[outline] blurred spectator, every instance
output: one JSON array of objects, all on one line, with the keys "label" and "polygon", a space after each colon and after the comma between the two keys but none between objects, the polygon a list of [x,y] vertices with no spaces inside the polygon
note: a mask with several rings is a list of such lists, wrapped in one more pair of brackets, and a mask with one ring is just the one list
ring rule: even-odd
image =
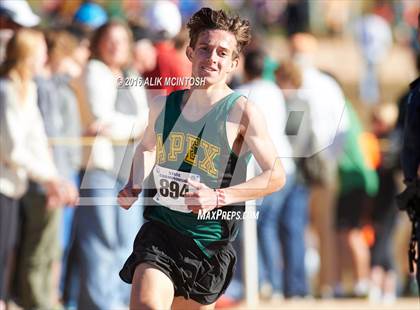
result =
[{"label": "blurred spectator", "polygon": [[[150,7],[146,13],[146,18],[150,29],[154,36],[157,59],[156,67],[152,70],[144,73],[144,77],[151,79],[153,81],[157,78],[162,78],[162,80],[168,77],[183,77],[185,70],[182,66],[184,62],[174,61],[174,55],[178,55],[174,45],[174,39],[181,29],[181,16],[178,7],[170,1],[165,0],[156,2]],[[165,95],[177,90],[187,88],[183,85],[165,85],[150,85],[148,88],[162,91]]]},{"label": "blurred spectator", "polygon": [[[75,136],[75,132],[69,135],[69,147],[78,153],[80,147],[81,121],[86,119],[88,113],[81,113],[79,101],[82,91],[82,71],[84,71],[86,64],[90,55],[89,43],[89,31],[82,27],[73,25],[66,28],[67,33],[71,36],[72,47],[66,55],[64,63],[69,63],[73,69],[69,71],[73,74],[64,74],[64,79],[59,79],[63,84],[64,91],[72,97],[76,96],[76,109],[78,114],[75,118],[79,124],[70,125],[69,128],[78,129],[78,137]],[[79,284],[76,248],[73,241],[74,237],[72,230],[74,214],[74,208],[65,207],[63,213],[62,238],[63,255],[62,260],[63,266],[60,287],[62,302],[65,307],[75,307],[77,303]],[[74,160],[73,169],[77,167],[77,171],[72,170],[72,181],[79,189],[80,183],[79,176],[80,162],[78,166]]]},{"label": "blurred spectator", "polygon": [[[61,153],[66,158],[65,169],[62,173],[69,179],[74,180],[76,171],[80,170],[81,156],[81,152],[78,139],[81,133],[80,124],[80,119],[77,100],[70,84],[71,80],[80,77],[88,58],[84,58],[77,56],[79,45],[78,41],[73,35],[66,31],[62,30],[47,32],[48,60],[48,71],[54,91],[54,97],[52,105],[56,106],[58,110],[57,118],[61,119],[54,122],[59,124],[58,132],[61,134],[56,139],[52,139],[55,148],[62,149]],[[52,108],[48,106],[47,110],[51,113]]]},{"label": "blurred spectator", "polygon": [[[303,296],[307,294],[305,271],[302,267],[304,263],[304,242],[303,237],[305,228],[306,212],[306,206],[303,195],[298,194],[295,175],[295,165],[292,159],[292,150],[284,130],[286,123],[286,109],[282,92],[274,82],[263,79],[264,62],[266,55],[260,50],[252,50],[245,54],[245,83],[237,89],[259,107],[264,114],[268,130],[280,156],[287,175],[287,183],[282,190],[264,198],[259,209],[258,228],[259,250],[259,269],[261,292],[267,298],[274,296],[280,296],[284,294],[288,297],[294,297]],[[249,164],[253,165],[256,175],[260,173],[260,169],[253,158]],[[231,288],[230,296],[237,298],[242,295],[238,292],[234,292]],[[241,281],[241,275],[237,275],[235,281]]]},{"label": "blurred spectator", "polygon": [[272,293],[278,296],[283,294],[287,297],[296,297],[303,296],[307,294],[305,271],[302,267],[304,263],[304,235],[307,205],[304,201],[304,196],[296,186],[295,164],[292,159],[292,149],[285,133],[287,115],[284,99],[281,91],[275,83],[262,79],[264,66],[265,54],[257,50],[246,55],[244,68],[246,83],[239,89],[248,92],[248,98],[260,107],[265,117],[270,135],[276,147],[287,175],[287,182],[284,188],[280,191],[264,198],[259,209],[260,213],[258,220],[258,234],[260,249],[260,283],[268,282],[272,289]]},{"label": "blurred spectator", "polygon": [[155,48],[151,40],[151,35],[150,31],[146,28],[142,26],[133,26],[132,28],[134,43],[133,66],[137,71],[139,75],[143,75],[144,73],[152,70],[156,67],[157,57]]},{"label": "blurred spectator", "polygon": [[72,35],[75,40],[77,41],[77,45],[72,55],[72,59],[78,64],[81,69],[83,69],[87,62],[90,56],[90,51],[89,47],[90,43],[89,38],[90,34],[88,30],[84,29],[83,27],[79,27],[74,25],[71,25],[65,29],[68,33]]},{"label": "blurred spectator", "polygon": [[[48,304],[55,305],[59,304],[58,291],[58,282],[60,271],[61,252],[59,230],[62,213],[62,208],[49,211],[47,216],[40,218],[32,214],[36,211],[38,216],[43,214],[42,212],[45,207],[42,203],[45,193],[41,185],[33,182],[22,200],[22,237],[23,241],[20,247],[22,254],[19,258],[17,268],[20,275],[18,287],[24,286],[18,293],[22,305],[31,305],[35,307],[43,307]],[[34,79],[37,86],[37,99],[47,136],[51,139],[58,139],[67,134],[66,130],[77,126],[78,111],[69,114],[68,105],[63,109],[68,98],[63,92],[59,92],[59,88],[52,79],[52,71],[63,70],[64,66],[59,67],[57,59],[61,50],[55,48],[53,55],[49,45],[47,62],[44,66],[40,67]],[[60,176],[65,182],[66,193],[71,197],[78,197],[77,189],[71,181],[71,166],[72,154],[63,147],[54,145],[54,141],[50,140],[54,161]],[[37,234],[30,229],[34,226],[41,230],[42,234]],[[35,277],[43,278],[45,282],[30,280]],[[46,287],[45,292],[38,291],[42,285]],[[29,265],[33,261],[39,262],[35,265]],[[73,112],[76,107],[73,102]],[[71,118],[66,120],[65,116]],[[41,208],[40,212],[36,207]],[[64,206],[64,201],[60,206]]]},{"label": "blurred spectator", "polygon": [[333,0],[323,1],[321,5],[323,11],[325,15],[325,22],[328,33],[334,35],[341,34],[345,28],[349,18],[350,12],[349,8],[351,4],[351,1]]},{"label": "blurred spectator", "polygon": [[[32,81],[32,77],[44,64],[46,60],[46,46],[42,33],[32,30],[18,30],[9,42],[6,49],[6,57],[1,69],[1,97],[0,130],[2,145],[0,151],[0,161],[1,169],[0,184],[1,210],[0,223],[1,249],[0,300],[7,298],[6,290],[7,286],[7,278],[10,274],[10,256],[16,241],[18,199],[22,197],[23,207],[22,211],[25,221],[22,228],[20,250],[17,267],[19,283],[19,289],[22,305],[27,308],[38,307],[52,308],[51,294],[52,278],[49,271],[52,263],[52,258],[48,255],[50,247],[54,247],[54,226],[48,226],[48,221],[57,214],[55,208],[64,203],[75,203],[72,189],[60,181],[49,150],[41,116],[37,106],[36,86]],[[25,194],[28,186],[28,180],[32,181],[29,187],[42,186],[44,195],[35,197]],[[38,256],[33,251],[37,250]]]},{"label": "blurred spectator", "polygon": [[[81,134],[80,121],[80,116],[77,99],[70,83],[73,79],[79,78],[86,63],[87,59],[80,51],[80,45],[76,37],[63,30],[58,31],[51,31],[47,33],[47,41],[49,58],[48,62],[55,94],[54,99],[54,103],[58,108],[60,119],[60,126],[59,130],[60,136],[53,139],[54,148],[58,149],[59,155],[65,162],[65,171],[61,171],[69,181],[79,189],[79,173],[81,162],[81,150],[79,138]],[[74,208],[70,206],[66,206],[63,210],[62,219],[60,227],[60,233],[62,256],[62,265],[61,272],[57,272],[57,285],[60,284],[60,291],[62,292],[64,284],[64,279],[66,275],[67,258],[71,244],[71,230],[74,213]]]},{"label": "blurred spectator", "polygon": [[181,70],[180,74],[182,75],[180,76],[191,76],[192,65],[191,64],[190,60],[187,58],[186,53],[186,49],[189,43],[189,37],[188,30],[184,27],[183,26],[181,30],[174,38],[174,45],[176,52],[176,54],[174,54],[174,62],[179,62]]},{"label": "blurred spectator", "polygon": [[302,96],[308,103],[314,136],[311,154],[305,155],[317,154],[312,156],[310,168],[317,179],[315,184],[311,186],[310,208],[312,224],[319,235],[320,243],[321,268],[320,273],[320,294],[325,297],[331,297],[333,293],[335,262],[334,252],[330,250],[329,245],[334,243],[334,227],[333,223],[335,202],[337,161],[343,150],[343,143],[349,124],[345,109],[345,100],[341,88],[334,79],[317,69],[314,64],[314,59],[317,48],[317,41],[312,35],[301,33],[291,36],[291,51],[294,59],[299,65],[302,71]]},{"label": "blurred spectator", "polygon": [[147,124],[148,107],[144,88],[137,85],[125,87],[125,79],[136,79],[137,75],[130,70],[131,50],[132,39],[130,30],[124,24],[113,21],[105,24],[97,29],[92,38],[91,45],[91,57],[84,74],[84,91],[80,93],[82,120],[85,144],[83,164],[84,171],[81,186],[81,196],[84,203],[76,209],[74,221],[75,240],[80,266],[81,285],[78,306],[82,309],[107,309],[125,307],[128,303],[130,287],[119,279],[118,273],[130,249],[141,220],[141,211],[137,206],[127,211],[117,206],[116,197],[119,190],[127,181],[134,145],[141,136]]},{"label": "blurred spectator", "polygon": [[[311,146],[311,140],[313,140],[314,130],[311,120],[308,101],[305,99],[302,87],[303,79],[301,70],[297,64],[290,60],[283,60],[275,72],[276,80],[284,95],[287,109],[289,117],[287,121],[286,132],[287,135],[293,150],[293,157],[299,161],[299,166],[301,166],[302,159],[313,153]],[[305,182],[310,184],[310,177]],[[303,171],[302,167],[300,167],[300,173],[304,172]]]},{"label": "blurred spectator", "polygon": [[[420,196],[419,192],[420,182],[420,116],[420,76],[410,84],[410,92],[406,104],[406,108],[403,137],[403,144],[401,156],[401,163],[404,176],[404,182],[407,188],[398,196],[399,208],[406,211],[412,224],[412,231],[409,246],[409,260],[410,272],[414,272],[414,267],[416,267],[416,277],[418,288],[420,293],[420,261],[419,257],[420,229],[420,217],[419,206]],[[417,38],[420,44],[420,12],[417,17]]]},{"label": "blurred spectator", "polygon": [[[308,169],[311,165],[311,161],[316,161],[316,156],[307,157],[313,154],[314,131],[317,129],[313,127],[309,104],[302,88],[303,79],[301,70],[297,64],[290,60],[283,60],[280,64],[276,71],[276,81],[284,94],[288,117],[285,131],[288,136],[289,141],[293,151],[293,156],[297,168],[296,175],[295,194],[300,199],[300,204],[299,208],[305,208],[305,218],[307,218],[307,210],[309,203],[309,190],[312,185],[318,185],[318,172],[312,169]],[[313,275],[319,267],[319,254],[311,233],[307,230],[306,237],[305,258],[301,273],[306,273],[306,277],[294,282],[301,283],[301,292],[300,297],[305,296],[304,292],[308,293],[307,282],[311,281]],[[307,220],[305,220],[305,229],[307,225]]]},{"label": "blurred spectator", "polygon": [[[272,26],[277,24],[284,13],[289,1],[275,1],[255,0],[250,1],[251,5],[251,9],[248,14],[254,15],[255,26],[261,29],[261,25],[266,29]],[[242,6],[245,1],[231,1],[230,4],[239,7],[242,2]],[[291,0],[294,2],[292,5],[296,4],[296,0]]]},{"label": "blurred spectator", "polygon": [[366,104],[371,105],[378,104],[380,97],[380,93],[378,75],[377,69],[379,64],[384,60],[392,45],[392,34],[390,26],[384,18],[374,14],[366,14],[355,23],[354,29],[355,37],[362,53],[364,64],[364,70],[363,75],[360,81],[360,99]]},{"label": "blurred spectator", "polygon": [[[397,140],[399,143],[399,147],[402,151],[403,143],[404,127],[405,123],[406,115],[407,104],[411,91],[412,90],[408,89],[398,100],[398,116],[396,124],[395,133],[393,133],[393,136],[397,136]],[[405,281],[404,288],[402,294],[405,296],[418,296],[418,290],[415,279],[407,272],[405,276],[404,283]],[[416,75],[420,77],[420,53],[415,55],[416,71]],[[419,39],[418,41],[420,42],[420,30],[418,33]],[[400,164],[400,169],[401,167],[401,161]],[[417,30],[416,33],[417,36]]]},{"label": "blurred spectator", "polygon": [[[344,289],[341,284],[343,281],[344,267],[350,254],[354,285],[353,290],[354,295],[358,297],[366,297],[369,289],[370,254],[368,244],[365,239],[363,228],[367,221],[367,210],[378,190],[378,178],[369,158],[369,154],[365,146],[366,140],[363,132],[363,128],[358,116],[352,106],[350,102],[347,102],[346,107],[351,125],[347,133],[343,153],[339,159],[338,165],[339,187],[336,215],[336,226],[337,236],[335,244],[338,250],[337,269],[337,279],[334,292],[337,297],[342,297],[344,294]],[[372,143],[377,143],[376,138]],[[375,148],[377,152],[379,148]]]},{"label": "blurred spectator", "polygon": [[379,190],[374,200],[372,215],[372,221],[375,234],[375,239],[371,251],[371,286],[369,294],[369,299],[374,302],[378,302],[382,300],[386,303],[392,303],[396,301],[397,282],[397,278],[394,261],[394,256],[392,252],[393,246],[393,237],[398,213],[394,198],[397,193],[397,186],[395,174],[399,166],[399,160],[400,148],[399,141],[400,137],[398,133],[394,130],[398,112],[396,105],[392,103],[380,104],[376,109],[374,109],[372,116],[372,128],[373,132],[379,140],[380,144],[381,159],[377,171],[379,178]]}]

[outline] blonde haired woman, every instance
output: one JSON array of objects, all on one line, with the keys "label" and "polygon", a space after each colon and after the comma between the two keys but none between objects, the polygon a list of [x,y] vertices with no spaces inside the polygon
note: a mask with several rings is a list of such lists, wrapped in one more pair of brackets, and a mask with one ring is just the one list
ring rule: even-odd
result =
[{"label": "blonde haired woman", "polygon": [[33,76],[46,61],[46,45],[42,33],[34,30],[23,29],[16,32],[9,42],[6,48],[6,57],[0,69],[0,138],[1,142],[0,153],[0,309],[4,308],[7,297],[7,280],[10,274],[10,266],[11,254],[16,242],[18,200],[23,196],[27,189],[29,179],[41,184],[46,188],[47,208],[52,208],[61,204],[66,198],[60,189],[62,185],[50,154],[41,116],[37,106],[36,86],[32,81]]}]

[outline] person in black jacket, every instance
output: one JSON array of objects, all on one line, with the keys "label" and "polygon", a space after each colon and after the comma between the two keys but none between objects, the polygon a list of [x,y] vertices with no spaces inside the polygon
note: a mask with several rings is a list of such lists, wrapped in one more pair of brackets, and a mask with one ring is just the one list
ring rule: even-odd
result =
[{"label": "person in black jacket", "polygon": [[[417,246],[417,257],[416,254],[416,242],[419,246],[420,234],[420,76],[410,84],[410,90],[405,109],[405,122],[403,138],[403,145],[401,157],[402,168],[404,175],[404,181],[407,186],[406,190],[401,194],[397,198],[401,209],[406,210],[412,223],[412,233],[409,251],[410,271],[414,272],[414,263],[417,263],[417,269],[416,276],[418,285],[420,291],[420,260],[419,249]],[[418,16],[418,39],[420,42],[420,13]]]}]

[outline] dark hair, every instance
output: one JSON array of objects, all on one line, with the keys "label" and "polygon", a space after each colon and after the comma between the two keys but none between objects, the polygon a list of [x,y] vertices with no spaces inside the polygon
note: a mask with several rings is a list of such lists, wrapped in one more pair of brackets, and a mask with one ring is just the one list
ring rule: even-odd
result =
[{"label": "dark hair", "polygon": [[187,28],[189,29],[190,43],[190,47],[194,48],[201,32],[208,30],[224,30],[230,32],[235,36],[237,43],[237,47],[234,53],[234,58],[237,58],[243,49],[249,42],[251,38],[250,24],[248,20],[241,19],[239,16],[234,16],[228,15],[224,10],[213,10],[210,8],[202,8],[194,14],[187,23]]},{"label": "dark hair", "polygon": [[99,45],[102,39],[112,27],[122,27],[126,32],[128,36],[130,46],[131,45],[133,41],[132,36],[133,38],[132,33],[131,31],[126,24],[117,20],[113,20],[113,21],[108,22],[96,29],[92,36],[90,44],[91,54],[91,58],[93,59],[97,59],[101,60],[99,48]]},{"label": "dark hair", "polygon": [[89,30],[88,28],[81,25],[76,24],[72,24],[68,26],[63,29],[68,32],[75,37],[78,42],[79,43],[85,40],[89,40],[92,35],[93,31]]},{"label": "dark hair", "polygon": [[244,69],[249,78],[254,78],[261,77],[263,73],[264,69],[264,64],[265,54],[262,50],[258,49],[253,50],[249,51],[245,54],[244,65]]},{"label": "dark hair", "polygon": [[151,31],[145,26],[141,24],[137,23],[138,24],[131,23],[129,26],[133,35],[133,39],[135,43],[144,39],[151,40],[153,39],[153,35]]}]

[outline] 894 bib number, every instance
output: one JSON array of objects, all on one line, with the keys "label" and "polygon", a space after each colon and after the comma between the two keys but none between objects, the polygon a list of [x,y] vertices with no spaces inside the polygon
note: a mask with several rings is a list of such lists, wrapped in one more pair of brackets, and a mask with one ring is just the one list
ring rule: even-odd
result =
[{"label": "894 bib number", "polygon": [[160,181],[160,187],[159,192],[162,197],[170,197],[172,198],[185,197],[185,195],[188,191],[188,187],[187,184],[183,184],[181,189],[181,186],[178,182],[174,181],[170,181],[167,179],[161,178]]},{"label": "894 bib number", "polygon": [[153,199],[161,205],[173,210],[182,212],[187,213],[192,212],[188,208],[185,203],[185,195],[189,190],[188,179],[194,180],[200,182],[200,176],[196,174],[179,171],[163,167],[156,165],[153,170],[154,178],[157,189],[157,193]]}]

